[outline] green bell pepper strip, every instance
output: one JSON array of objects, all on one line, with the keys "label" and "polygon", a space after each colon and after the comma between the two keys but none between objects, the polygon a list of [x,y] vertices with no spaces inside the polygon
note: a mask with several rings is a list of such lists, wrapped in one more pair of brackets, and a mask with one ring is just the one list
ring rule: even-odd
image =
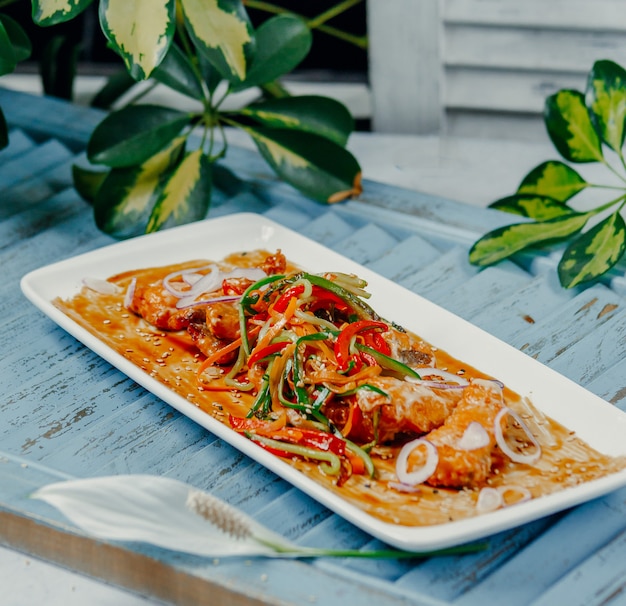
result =
[{"label": "green bell pepper strip", "polygon": [[376,360],[377,363],[382,367],[393,371],[403,375],[404,376],[408,376],[414,379],[421,380],[421,376],[413,369],[397,360],[378,351],[372,348],[359,343],[355,343],[356,349],[366,353]]},{"label": "green bell pepper strip", "polygon": [[343,438],[346,444],[346,448],[359,457],[363,462],[368,475],[371,478],[373,478],[375,474],[375,468],[372,460],[368,453],[348,439]]},{"label": "green bell pepper strip", "polygon": [[251,418],[260,411],[263,417],[267,416],[271,409],[271,395],[269,385],[269,372],[270,368],[269,365],[267,371],[263,378],[261,387],[254,402],[247,413],[246,418]]},{"label": "green bell pepper strip", "polygon": [[299,354],[300,345],[309,341],[327,340],[331,335],[325,332],[320,332],[300,337],[296,342],[296,346],[294,351],[293,364],[293,381],[295,388],[298,405],[305,411],[310,411],[312,407],[309,394],[302,382],[303,369]]}]

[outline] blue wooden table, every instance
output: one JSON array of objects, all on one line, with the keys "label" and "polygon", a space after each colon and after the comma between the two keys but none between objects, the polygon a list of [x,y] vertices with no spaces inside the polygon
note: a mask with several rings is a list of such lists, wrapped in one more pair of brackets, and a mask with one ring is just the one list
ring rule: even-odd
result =
[{"label": "blue wooden table", "polygon": [[[167,603],[184,604],[312,604],[337,605],[454,604],[626,604],[626,490],[490,538],[488,550],[471,555],[412,561],[317,560],[313,561],[233,560],[211,561],[139,545],[109,544],[84,536],[43,503],[27,498],[38,487],[58,479],[121,473],[160,474],[186,481],[222,497],[291,539],[305,544],[342,548],[371,548],[377,542],[216,438],[137,385],[57,327],[24,299],[19,289],[19,278],[30,270],[113,242],[95,228],[90,208],[71,187],[71,165],[81,159],[90,132],[103,115],[95,111],[0,89],[0,103],[11,127],[10,146],[0,153],[0,261],[3,274],[0,303],[0,543]],[[590,288],[566,291],[557,286],[553,256],[528,256],[481,271],[467,264],[468,246],[486,230],[510,221],[510,216],[367,181],[361,200],[328,207],[311,202],[275,180],[257,154],[240,148],[230,148],[226,165],[250,183],[216,195],[209,218],[243,210],[263,214],[316,240],[446,307],[578,382],[620,408],[626,408],[626,282],[620,274]]]}]

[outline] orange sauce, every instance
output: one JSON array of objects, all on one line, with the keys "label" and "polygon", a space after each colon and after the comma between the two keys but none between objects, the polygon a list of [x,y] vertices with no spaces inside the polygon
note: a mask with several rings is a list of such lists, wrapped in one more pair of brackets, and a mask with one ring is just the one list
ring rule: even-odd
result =
[{"label": "orange sauce", "polygon": [[[133,276],[140,272],[144,275],[151,270],[142,269],[113,276],[108,280],[121,288],[118,294],[102,294],[86,288],[69,300],[56,300],[55,305],[80,325],[145,372],[219,421],[228,424],[229,414],[241,417],[246,415],[254,399],[254,394],[242,392],[206,390],[197,378],[197,370],[204,358],[185,331],[167,332],[157,329],[124,308],[124,293]],[[433,525],[478,515],[476,507],[478,489],[451,490],[420,485],[415,491],[405,492],[397,489],[394,465],[399,446],[378,446],[370,453],[376,468],[376,478],[354,475],[339,488],[335,478],[324,474],[316,464],[295,457],[289,462],[307,476],[373,516],[387,522],[410,526]],[[615,472],[626,467],[626,457],[615,458],[603,455],[585,443],[560,424],[544,416],[525,399],[505,387],[505,402],[525,419],[542,448],[542,457],[532,466],[514,463],[496,450],[492,472],[487,484],[492,487],[509,486],[527,488],[534,498]],[[436,350],[437,367],[463,373],[468,377],[484,376],[475,369],[440,350]],[[233,264],[243,266],[252,264],[254,254],[230,255],[226,260]],[[209,261],[197,260],[184,265],[191,267],[206,265]],[[512,489],[506,500],[515,500],[517,493]],[[153,275],[164,276],[163,268],[156,268]],[[166,273],[182,267],[178,265],[167,268]]]}]

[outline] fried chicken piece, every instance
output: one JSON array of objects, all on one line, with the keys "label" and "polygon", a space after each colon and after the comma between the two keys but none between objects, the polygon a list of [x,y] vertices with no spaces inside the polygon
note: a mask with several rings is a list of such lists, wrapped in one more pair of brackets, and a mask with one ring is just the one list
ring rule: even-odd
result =
[{"label": "fried chicken piece", "polygon": [[[358,410],[358,417],[353,422],[353,427],[349,435],[352,439],[364,444],[377,438],[379,443],[389,442],[401,434],[424,434],[443,424],[462,397],[462,389],[439,389],[389,376],[379,376],[370,379],[366,382],[384,391],[385,395],[366,388],[359,389],[351,398],[355,400]],[[343,413],[332,403],[324,413],[340,427],[343,425],[339,415],[345,415],[345,405]]]},{"label": "fried chicken piece", "polygon": [[[430,432],[425,438],[437,448],[438,456],[438,463],[435,471],[427,482],[433,486],[448,487],[459,487],[480,485],[490,474],[492,463],[492,453],[495,445],[494,422],[498,413],[503,406],[502,388],[495,381],[475,379],[463,391],[463,397],[454,410],[441,427]],[[471,440],[465,445],[462,441],[471,423],[479,423],[485,432],[478,431],[486,438],[484,445],[472,448]],[[477,443],[481,443],[480,438]]]},{"label": "fried chicken piece", "polygon": [[206,306],[205,311],[205,318],[206,326],[209,332],[219,339],[231,341],[239,338],[240,334],[239,311],[232,303],[216,302]]},{"label": "fried chicken piece", "polygon": [[129,310],[138,315],[154,326],[162,330],[175,331],[184,329],[188,326],[191,314],[190,309],[176,309],[177,298],[166,290],[161,279],[154,282],[147,283],[137,279],[133,294],[128,306]]}]

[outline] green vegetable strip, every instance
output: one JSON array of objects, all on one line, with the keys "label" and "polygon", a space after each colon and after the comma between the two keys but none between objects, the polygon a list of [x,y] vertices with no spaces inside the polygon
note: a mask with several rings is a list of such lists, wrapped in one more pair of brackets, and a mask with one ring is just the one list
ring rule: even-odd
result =
[{"label": "green vegetable strip", "polygon": [[395,359],[384,354],[374,349],[357,342],[355,346],[358,350],[362,351],[372,356],[380,366],[387,369],[412,378],[420,380],[421,376],[416,371]]},{"label": "green vegetable strip", "polygon": [[273,292],[292,285],[296,282],[304,278],[314,285],[324,288],[338,297],[354,310],[357,316],[362,319],[367,319],[382,320],[372,308],[360,298],[347,289],[332,281],[321,276],[307,273],[308,272],[300,272],[291,276],[285,277],[281,282],[274,285],[264,294],[264,299],[269,300]]},{"label": "green vegetable strip", "polygon": [[302,410],[306,411],[311,410],[311,404],[308,392],[302,383],[302,379],[303,371],[299,353],[300,345],[309,341],[314,341],[325,340],[329,338],[328,334],[324,332],[319,332],[301,337],[297,340],[293,360],[293,380],[296,392],[297,401]]},{"label": "green vegetable strip", "polygon": [[259,297],[254,297],[250,294],[256,291],[267,284],[270,284],[284,278],[284,275],[272,275],[264,278],[256,282],[246,289],[241,298],[239,304],[239,318],[240,332],[242,340],[242,346],[246,356],[250,356],[250,347],[247,330],[246,317],[246,313],[251,314],[255,313],[252,307],[259,299]]},{"label": "green vegetable strip", "polygon": [[359,318],[364,319],[368,319],[381,320],[380,316],[366,303],[360,298],[336,283],[321,276],[304,273],[304,277],[309,280],[312,284],[322,287],[331,292],[340,298],[354,310]]},{"label": "green vegetable strip", "polygon": [[323,451],[295,444],[288,443],[258,435],[250,432],[245,433],[248,438],[272,449],[287,452],[314,460],[322,461],[320,467],[325,474],[332,475],[338,475],[341,468],[341,462],[339,456],[329,451]]},{"label": "green vegetable strip", "polygon": [[261,409],[262,416],[266,416],[269,412],[271,408],[271,396],[269,382],[269,375],[270,367],[273,362],[273,360],[268,367],[266,374],[263,377],[262,385],[256,398],[246,416],[248,418],[252,417]]},{"label": "green vegetable strip", "polygon": [[348,449],[362,459],[369,477],[373,478],[375,474],[375,468],[373,462],[367,452],[349,440],[345,438],[343,438],[345,442]]}]

